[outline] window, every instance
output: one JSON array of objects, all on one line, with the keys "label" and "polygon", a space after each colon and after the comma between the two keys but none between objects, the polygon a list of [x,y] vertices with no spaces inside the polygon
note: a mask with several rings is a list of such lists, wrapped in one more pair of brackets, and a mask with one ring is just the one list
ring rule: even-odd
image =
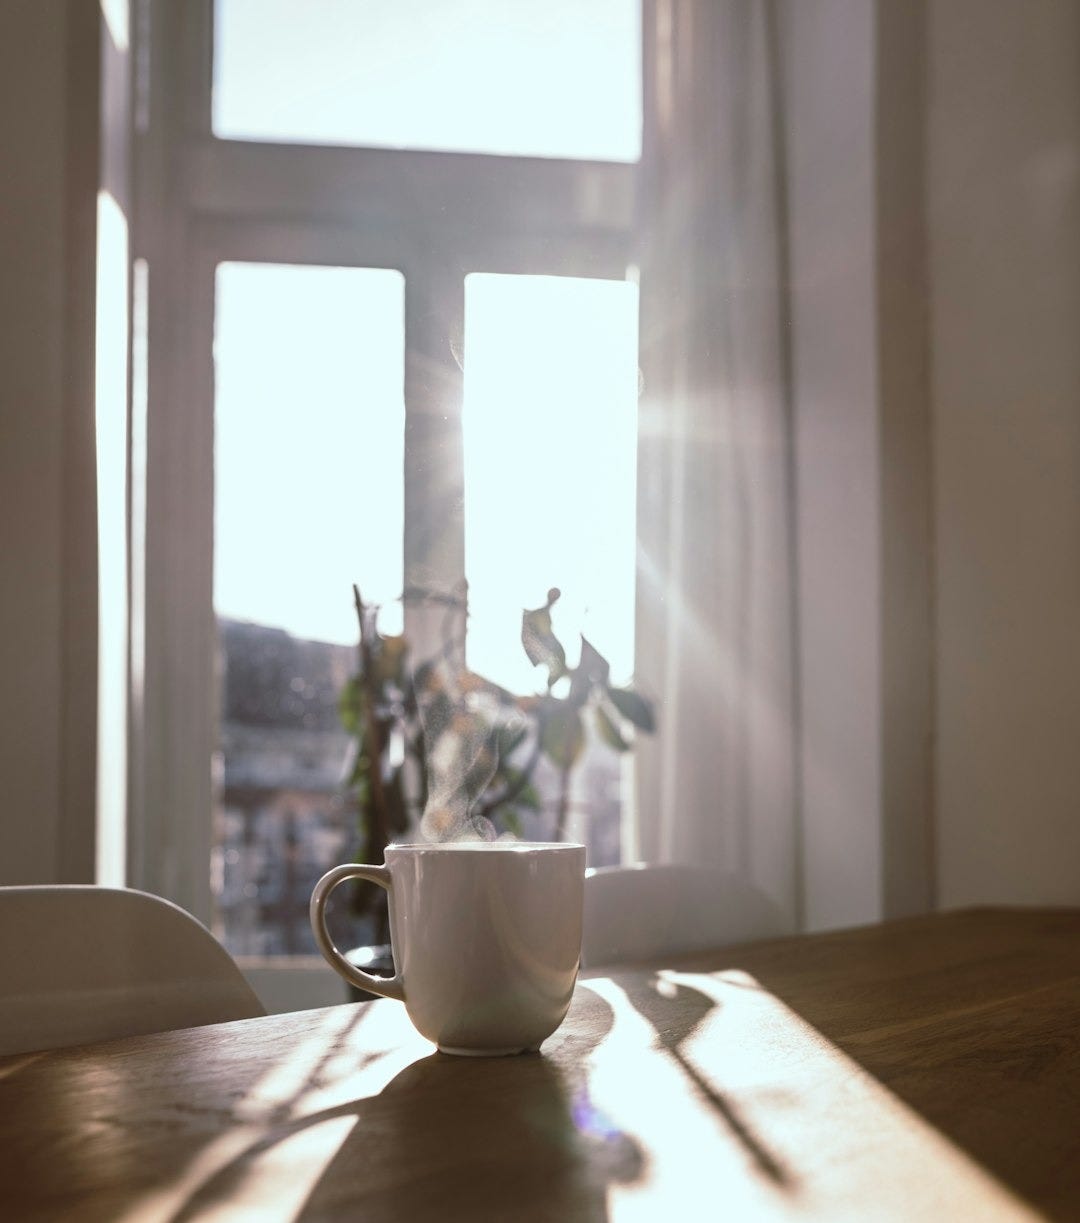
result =
[{"label": "window", "polygon": [[122,886],[126,866],[122,832],[103,815],[122,810],[126,776],[126,694],[124,690],[128,577],[125,545],[127,501],[127,427],[126,414],[128,369],[124,358],[129,330],[127,289],[128,231],[125,215],[111,194],[102,190],[98,195],[95,367],[95,410],[98,504],[99,621],[99,684],[97,718],[97,799],[98,819],[96,877],[103,885]]},{"label": "window", "polygon": [[213,133],[225,138],[635,162],[640,155],[640,18],[636,0],[514,0],[395,0],[395,4],[355,0],[220,0],[216,10],[213,104]]},{"label": "window", "polygon": [[[565,586],[564,631],[590,634],[622,673],[632,668],[636,348],[633,214],[640,132],[640,17],[632,0],[601,0],[587,7],[546,3],[497,9],[474,3],[375,5],[326,0],[196,0],[177,6],[145,0],[135,31],[145,43],[137,119],[144,128],[136,167],[144,203],[133,238],[147,284],[145,455],[133,454],[133,470],[145,471],[145,517],[132,523],[145,555],[133,565],[132,673],[140,678],[129,844],[130,882],[173,898],[216,928],[236,955],[291,958],[311,951],[303,909],[315,873],[351,850],[352,825],[337,782],[346,748],[334,707],[356,647],[351,582],[394,616],[402,587],[471,585],[470,662],[523,688],[536,682],[520,668],[519,615],[555,584]],[[583,786],[578,829],[594,837],[594,862],[618,855],[618,761]],[[536,490],[516,517],[517,542],[502,533],[507,488]],[[422,611],[407,609],[402,624],[419,651],[436,639]],[[605,807],[607,831],[590,829],[588,812]],[[534,417],[543,418],[544,441],[527,442]]]},{"label": "window", "polygon": [[392,608],[402,585],[404,278],[394,270],[223,263],[217,269],[215,311],[214,603],[219,627],[220,693],[218,737],[221,765],[212,850],[214,930],[234,955],[316,953],[306,912],[312,888],[324,871],[353,855],[355,816],[342,794],[350,745],[337,716],[337,697],[353,669],[356,626],[349,585],[362,570],[369,597]]}]

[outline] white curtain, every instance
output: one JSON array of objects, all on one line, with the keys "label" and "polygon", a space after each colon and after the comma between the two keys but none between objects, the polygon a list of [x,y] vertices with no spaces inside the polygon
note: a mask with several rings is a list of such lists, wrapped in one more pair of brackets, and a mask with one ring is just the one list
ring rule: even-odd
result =
[{"label": "white curtain", "polygon": [[787,928],[800,923],[800,857],[797,773],[795,591],[790,357],[787,313],[786,210],[777,10],[769,0],[654,0],[646,4],[645,249],[641,271],[641,399],[639,479],[638,681],[657,704],[658,734],[639,737],[637,753],[637,854],[642,860],[710,863],[725,868],[769,902]]}]

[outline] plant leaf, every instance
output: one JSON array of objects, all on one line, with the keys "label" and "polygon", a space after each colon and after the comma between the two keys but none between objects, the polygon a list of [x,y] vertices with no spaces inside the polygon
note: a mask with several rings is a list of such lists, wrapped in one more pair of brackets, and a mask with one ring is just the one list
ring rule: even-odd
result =
[{"label": "plant leaf", "polygon": [[408,640],[402,635],[380,637],[378,649],[375,653],[374,666],[375,679],[380,683],[396,682],[400,684],[404,682],[404,665],[408,650]]},{"label": "plant leaf", "polygon": [[608,688],[607,695],[619,713],[639,729],[651,733],[655,731],[656,725],[652,704],[639,694],[628,688]]},{"label": "plant leaf", "polygon": [[434,689],[442,680],[438,675],[436,661],[428,660],[419,664],[413,672],[412,680],[414,689],[419,692],[425,691],[430,687]]},{"label": "plant leaf", "polygon": [[608,681],[610,670],[610,665],[604,656],[603,657],[582,634],[581,639],[581,655],[578,669],[586,673],[591,682],[606,686]]},{"label": "plant leaf", "polygon": [[535,811],[540,810],[542,805],[541,797],[535,785],[531,783],[527,783],[516,796],[514,800],[515,805],[522,806]]},{"label": "plant leaf", "polygon": [[505,725],[500,727],[497,733],[497,741],[499,758],[500,762],[506,762],[521,745],[525,740],[529,732],[529,727],[526,725],[514,728]]},{"label": "plant leaf", "polygon": [[578,665],[572,672],[571,685],[568,698],[571,704],[581,707],[585,704],[594,687],[606,687],[610,668],[608,662],[591,644],[582,634],[580,660]]},{"label": "plant leaf", "polygon": [[585,745],[585,735],[581,717],[577,709],[568,705],[557,708],[550,716],[544,726],[541,741],[542,751],[561,769],[570,769],[577,760]]},{"label": "plant leaf", "polygon": [[369,764],[366,757],[360,756],[351,771],[348,781],[348,785],[353,791],[354,799],[361,808],[365,807],[370,797]]},{"label": "plant leaf", "polygon": [[346,683],[339,694],[338,705],[339,717],[344,730],[351,735],[356,735],[361,732],[364,703],[364,695],[359,676],[354,675]]},{"label": "plant leaf", "polygon": [[521,638],[526,655],[534,666],[542,665],[547,667],[549,675],[548,681],[549,687],[567,673],[565,651],[552,629],[550,610],[549,606],[523,611]]},{"label": "plant leaf", "polygon": [[595,717],[597,729],[601,738],[605,742],[615,750],[621,753],[630,750],[631,745],[623,736],[613,720],[602,706],[596,706],[595,711]]}]

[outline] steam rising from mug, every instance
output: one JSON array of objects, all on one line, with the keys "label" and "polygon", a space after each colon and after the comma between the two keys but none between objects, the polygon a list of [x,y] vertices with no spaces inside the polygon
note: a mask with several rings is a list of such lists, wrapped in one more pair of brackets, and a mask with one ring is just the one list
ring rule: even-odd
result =
[{"label": "steam rising from mug", "polygon": [[[496,774],[499,764],[498,719],[484,706],[482,689],[470,689],[470,676],[451,669],[444,661],[435,665],[417,688],[417,704],[425,748],[427,799],[420,826],[421,839],[431,842],[517,840],[509,831],[499,837],[491,820],[480,810],[481,799]],[[520,713],[503,720],[501,724],[515,730],[514,717],[523,725]]]}]

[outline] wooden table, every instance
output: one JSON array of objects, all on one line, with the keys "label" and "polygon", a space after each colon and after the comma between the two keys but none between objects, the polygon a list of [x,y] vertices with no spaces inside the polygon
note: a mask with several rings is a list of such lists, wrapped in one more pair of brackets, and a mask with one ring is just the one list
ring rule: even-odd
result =
[{"label": "wooden table", "polygon": [[539,1055],[481,1061],[440,1056],[409,1027],[400,1004],[380,1001],[0,1059],[0,1217],[7,1219],[135,1220],[254,1219],[474,1220],[727,1219],[915,1220],[1080,1219],[1080,911],[985,911],[934,916],[711,953],[664,968],[582,980],[568,1019]]}]

